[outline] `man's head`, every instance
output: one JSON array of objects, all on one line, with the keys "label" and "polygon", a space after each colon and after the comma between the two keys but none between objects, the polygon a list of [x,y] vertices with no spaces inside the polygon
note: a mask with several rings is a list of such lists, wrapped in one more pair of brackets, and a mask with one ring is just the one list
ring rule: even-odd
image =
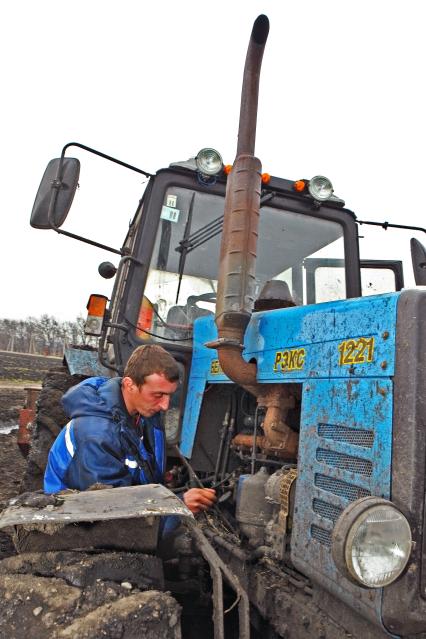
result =
[{"label": "man's head", "polygon": [[171,395],[176,391],[179,379],[179,369],[175,360],[165,349],[157,345],[139,346],[132,354],[127,363],[122,381],[122,394],[127,409],[130,414],[139,413],[148,418],[161,410],[167,410]]}]

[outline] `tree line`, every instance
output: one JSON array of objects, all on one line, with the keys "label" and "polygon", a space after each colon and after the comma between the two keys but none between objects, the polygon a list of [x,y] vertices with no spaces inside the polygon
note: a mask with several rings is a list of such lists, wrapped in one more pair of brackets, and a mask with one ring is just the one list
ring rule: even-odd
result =
[{"label": "tree line", "polygon": [[85,318],[78,316],[75,321],[60,321],[53,316],[44,314],[37,318],[30,316],[24,320],[6,319],[0,319],[0,350],[56,356],[62,356],[66,346],[71,344],[80,345],[91,343],[91,338],[84,334],[84,328]]}]

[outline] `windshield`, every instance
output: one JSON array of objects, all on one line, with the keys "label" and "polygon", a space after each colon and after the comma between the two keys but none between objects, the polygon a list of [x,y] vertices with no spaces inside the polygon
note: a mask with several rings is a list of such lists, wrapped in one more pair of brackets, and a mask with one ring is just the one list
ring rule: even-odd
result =
[{"label": "windshield", "polygon": [[[192,324],[197,317],[214,313],[224,204],[224,197],[177,187],[169,187],[165,197],[141,309],[138,336],[144,338],[143,328],[159,338],[187,341],[190,337]],[[256,268],[256,297],[267,281],[272,279],[283,280],[288,283],[295,304],[300,305],[313,302],[309,287],[309,261],[313,258],[320,260],[324,267],[315,288],[315,301],[326,301],[345,298],[344,255],[343,228],[337,223],[284,210],[266,204],[260,211],[259,232]],[[334,264],[337,259],[343,268],[327,268],[328,261]]]}]

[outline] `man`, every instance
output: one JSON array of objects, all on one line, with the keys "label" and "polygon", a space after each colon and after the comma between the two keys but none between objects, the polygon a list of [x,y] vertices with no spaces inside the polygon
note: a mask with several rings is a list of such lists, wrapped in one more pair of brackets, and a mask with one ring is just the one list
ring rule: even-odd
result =
[{"label": "man", "polygon": [[[65,411],[71,419],[58,436],[50,450],[44,481],[44,492],[53,493],[68,488],[84,490],[97,483],[108,484],[115,487],[163,482],[166,459],[164,431],[159,412],[168,410],[170,398],[177,389],[179,377],[179,370],[175,360],[165,349],[156,345],[138,346],[129,359],[122,378],[89,378],[67,391],[62,400]],[[192,488],[183,494],[183,501],[193,513],[209,508],[216,500],[215,491],[211,489]]]}]

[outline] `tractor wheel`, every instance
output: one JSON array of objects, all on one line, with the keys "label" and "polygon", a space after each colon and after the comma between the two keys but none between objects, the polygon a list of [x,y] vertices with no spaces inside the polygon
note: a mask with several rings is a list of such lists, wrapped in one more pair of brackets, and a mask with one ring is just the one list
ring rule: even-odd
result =
[{"label": "tractor wheel", "polygon": [[62,408],[61,399],[64,393],[70,388],[87,377],[83,376],[70,374],[67,367],[63,365],[50,369],[44,378],[41,392],[37,401],[37,407],[35,419],[32,426],[31,443],[27,466],[21,485],[21,492],[35,491],[43,488],[43,477],[47,462],[48,453],[52,444],[62,428],[67,423],[68,419]]}]

